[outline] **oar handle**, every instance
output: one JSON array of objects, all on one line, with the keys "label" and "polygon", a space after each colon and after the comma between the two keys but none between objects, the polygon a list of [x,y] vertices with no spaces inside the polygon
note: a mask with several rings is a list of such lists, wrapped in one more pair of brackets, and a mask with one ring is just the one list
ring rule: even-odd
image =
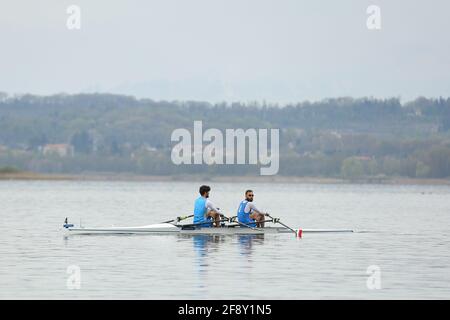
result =
[{"label": "oar handle", "polygon": [[235,222],[237,217],[238,216],[227,217],[223,214],[220,214],[221,218],[223,219],[227,219],[228,222]]}]

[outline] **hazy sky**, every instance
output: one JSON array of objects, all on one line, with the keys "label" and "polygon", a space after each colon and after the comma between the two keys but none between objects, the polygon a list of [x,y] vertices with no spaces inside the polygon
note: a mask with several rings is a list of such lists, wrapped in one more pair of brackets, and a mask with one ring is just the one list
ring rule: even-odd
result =
[{"label": "hazy sky", "polygon": [[[159,100],[190,99],[211,101],[264,100],[281,103],[344,96],[401,97],[403,101],[420,96],[450,96],[450,1],[446,0],[325,0],[141,0],[70,0],[0,0],[0,91],[11,93],[29,93],[41,94],[89,92],[109,92],[130,94]],[[368,30],[366,8],[373,3],[381,8],[381,30]],[[81,8],[81,30],[70,30],[65,26],[69,15],[65,10],[73,3]]]}]

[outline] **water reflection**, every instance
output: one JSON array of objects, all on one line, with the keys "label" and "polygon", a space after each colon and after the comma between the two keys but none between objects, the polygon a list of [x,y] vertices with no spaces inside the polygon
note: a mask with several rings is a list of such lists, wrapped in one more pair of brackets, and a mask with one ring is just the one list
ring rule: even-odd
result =
[{"label": "water reflection", "polygon": [[[233,251],[238,248],[238,254],[242,257],[238,260],[243,260],[252,263],[251,255],[254,253],[255,245],[263,245],[264,241],[264,234],[250,235],[236,235],[232,236],[226,235],[199,235],[179,234],[179,240],[187,240],[192,239],[193,251],[195,252],[194,267],[197,277],[196,286],[199,291],[197,292],[202,296],[208,296],[208,288],[207,279],[216,274],[217,262],[216,260],[217,256],[226,256],[232,259],[237,256]],[[232,265],[232,260],[228,262]]]},{"label": "water reflection", "polygon": [[251,234],[229,236],[225,235],[196,235],[180,234],[179,236],[183,239],[187,239],[191,238],[193,245],[195,251],[198,257],[203,258],[214,252],[219,252],[221,244],[227,244],[227,251],[235,242],[237,238],[238,248],[239,246],[239,252],[241,255],[250,256],[254,249],[254,245],[257,244],[262,245],[264,241],[264,234]]},{"label": "water reflection", "polygon": [[264,241],[264,234],[257,234],[255,235],[238,235],[238,241],[240,250],[240,254],[245,256],[250,257],[254,249],[254,245],[257,244],[262,245]]},{"label": "water reflection", "polygon": [[219,250],[219,244],[225,242],[225,238],[219,235],[194,235],[192,237],[194,249],[197,254],[198,257],[202,257],[202,258],[207,256],[209,252],[215,252]]}]

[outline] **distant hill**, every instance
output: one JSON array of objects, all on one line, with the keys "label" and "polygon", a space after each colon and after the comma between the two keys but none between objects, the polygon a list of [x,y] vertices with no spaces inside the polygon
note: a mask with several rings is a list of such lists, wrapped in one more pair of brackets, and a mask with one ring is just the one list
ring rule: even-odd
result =
[{"label": "distant hill", "polygon": [[[351,98],[347,97],[279,106],[257,102],[213,103],[195,101],[156,101],[128,96],[107,94],[90,94],[39,96],[32,95],[10,96],[0,93],[0,166],[16,166],[22,169],[46,173],[126,172],[153,175],[170,175],[207,173],[211,175],[253,175],[259,172],[255,166],[244,165],[228,166],[174,166],[169,158],[173,144],[170,140],[171,132],[178,127],[192,130],[194,120],[203,120],[204,129],[215,128],[222,130],[229,128],[280,128],[280,175],[335,177],[354,179],[362,177],[403,176],[407,177],[440,178],[450,177],[450,98],[431,99],[421,98],[403,104],[397,99]],[[74,156],[66,157],[42,153],[42,147],[51,144],[66,144],[74,147]]]}]

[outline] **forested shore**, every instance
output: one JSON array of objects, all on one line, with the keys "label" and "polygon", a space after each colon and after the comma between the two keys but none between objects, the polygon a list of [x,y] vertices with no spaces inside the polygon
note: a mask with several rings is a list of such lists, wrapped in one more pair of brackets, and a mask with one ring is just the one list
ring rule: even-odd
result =
[{"label": "forested shore", "polygon": [[[74,175],[117,174],[143,176],[181,176],[185,175],[226,176],[234,177],[259,175],[259,165],[173,165],[170,155],[174,144],[171,140],[171,133],[178,128],[192,129],[193,121],[201,120],[205,128],[216,128],[220,130],[231,128],[280,128],[280,165],[278,176],[340,179],[358,181],[381,181],[393,178],[422,179],[446,179],[450,177],[450,98],[422,99],[401,103],[399,99],[347,98],[328,99],[316,102],[304,102],[282,105],[259,102],[212,103],[196,101],[156,101],[112,94],[89,94],[40,96],[32,95],[9,95],[0,92],[0,167],[9,167],[22,171],[58,175]],[[54,145],[58,146],[57,152],[46,152]]]}]

